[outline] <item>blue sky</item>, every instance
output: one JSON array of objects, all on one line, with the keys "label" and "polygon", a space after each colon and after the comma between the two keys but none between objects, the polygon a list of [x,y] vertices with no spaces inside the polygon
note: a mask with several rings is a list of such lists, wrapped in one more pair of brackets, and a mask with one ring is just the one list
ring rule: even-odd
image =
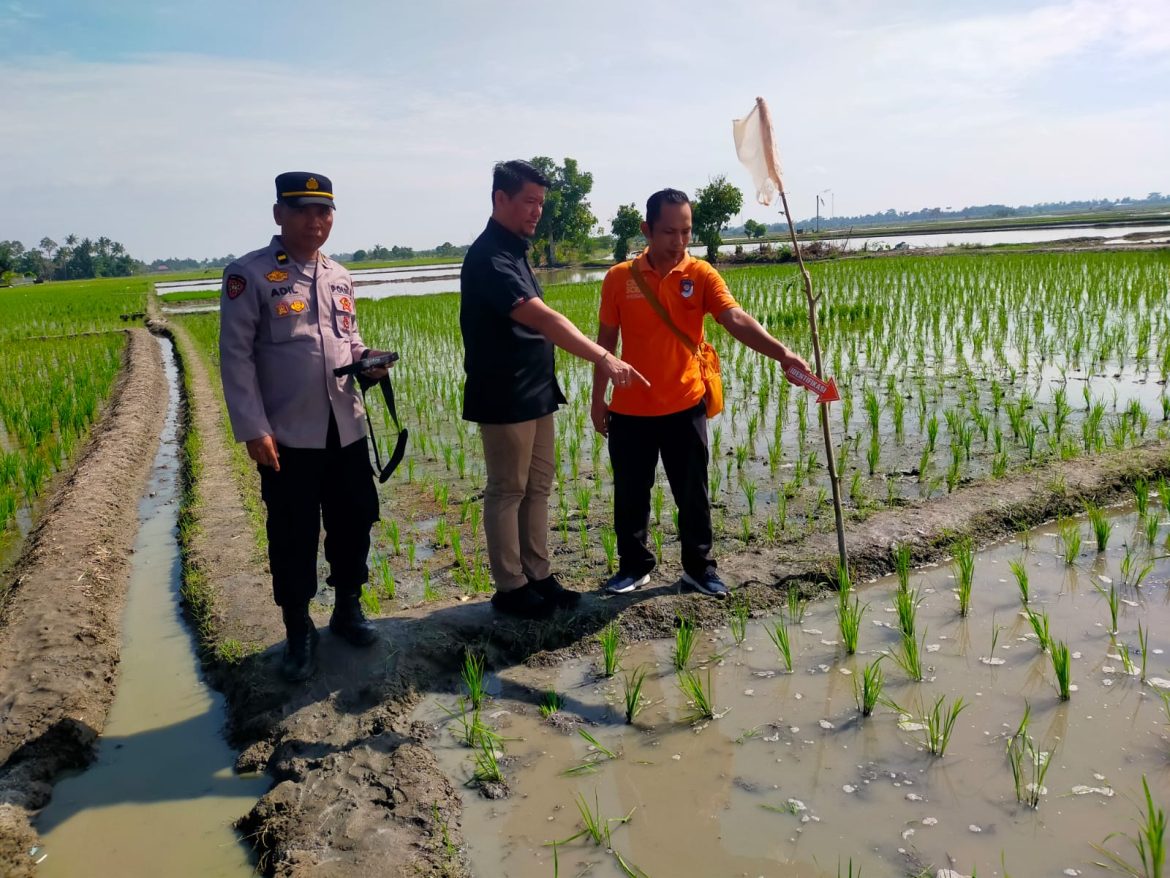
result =
[{"label": "blue sky", "polygon": [[[515,2],[184,2],[0,0],[0,166],[9,171],[9,209],[0,214],[0,239],[108,235],[142,258],[236,254],[263,244],[271,232],[271,177],[291,167],[320,171],[333,177],[340,205],[330,250],[396,243],[420,247],[471,240],[486,220],[491,163],[509,157],[572,156],[594,174],[593,211],[606,223],[617,207],[668,185],[692,191],[722,172],[746,191],[751,181],[735,159],[729,124],[763,94],[772,106],[790,199],[798,217],[813,213],[815,193],[829,188],[837,214],[992,202],[1015,203],[1170,191],[1170,19],[1163,0],[1073,0],[965,2],[752,0],[566,4]],[[775,222],[777,212],[753,204],[749,192],[743,217]]]}]

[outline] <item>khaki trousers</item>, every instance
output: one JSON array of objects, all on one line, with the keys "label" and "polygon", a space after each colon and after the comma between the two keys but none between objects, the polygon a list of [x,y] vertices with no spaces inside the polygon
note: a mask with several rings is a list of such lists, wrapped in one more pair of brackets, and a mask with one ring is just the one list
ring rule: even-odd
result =
[{"label": "khaki trousers", "polygon": [[548,503],[554,476],[554,431],[553,414],[538,419],[512,424],[480,424],[486,471],[484,502],[484,528],[490,569],[498,592],[510,591],[524,586],[528,579],[540,580],[550,575],[547,541],[548,531]]}]

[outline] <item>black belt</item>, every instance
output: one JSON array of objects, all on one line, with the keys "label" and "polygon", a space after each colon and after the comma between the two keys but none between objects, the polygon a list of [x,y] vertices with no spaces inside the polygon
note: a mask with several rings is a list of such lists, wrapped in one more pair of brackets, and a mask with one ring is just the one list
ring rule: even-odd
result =
[{"label": "black belt", "polygon": [[[363,374],[366,370],[390,365],[399,358],[397,352],[374,357],[366,358],[333,370],[334,376],[354,375],[361,390],[363,401],[363,405],[373,447],[379,482],[385,483],[401,463],[404,456],[409,432],[401,427],[397,414],[393,389],[388,374],[376,382],[367,378]],[[380,454],[369,411],[369,407],[365,405],[365,393],[374,383],[380,387],[388,411],[397,433],[396,445],[386,465],[382,465]]]}]

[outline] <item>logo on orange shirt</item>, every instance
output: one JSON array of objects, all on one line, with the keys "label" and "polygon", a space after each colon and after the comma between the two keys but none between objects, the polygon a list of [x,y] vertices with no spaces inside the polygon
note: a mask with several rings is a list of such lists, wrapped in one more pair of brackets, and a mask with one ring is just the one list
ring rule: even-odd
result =
[{"label": "logo on orange shirt", "polygon": [[680,291],[683,298],[690,298],[694,292],[694,282],[689,278],[683,278],[680,287]]}]

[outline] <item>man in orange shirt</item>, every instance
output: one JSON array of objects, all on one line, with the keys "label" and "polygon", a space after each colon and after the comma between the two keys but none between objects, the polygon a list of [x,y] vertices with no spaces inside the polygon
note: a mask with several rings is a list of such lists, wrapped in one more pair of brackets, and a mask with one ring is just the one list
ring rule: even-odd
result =
[{"label": "man in orange shirt", "polygon": [[694,346],[686,346],[649,303],[633,273],[638,271],[680,331],[697,344],[702,339],[704,315],[711,314],[735,339],[786,367],[794,365],[811,373],[811,366],[773,337],[736,303],[720,274],[709,264],[691,257],[687,251],[692,229],[692,209],[685,192],[667,188],[651,195],[641,228],[649,246],[637,259],[614,266],[603,279],[597,344],[614,353],[620,336],[623,360],[644,375],[650,385],[615,384],[610,404],[605,403],[606,376],[595,369],[591,414],[594,428],[608,439],[614,479],[614,520],[621,565],[604,587],[612,593],[627,593],[648,582],[656,559],[647,545],[651,492],[660,455],[678,510],[684,584],[705,594],[724,599],[729,591],[716,572],[707,473],[709,459],[705,391]]}]

